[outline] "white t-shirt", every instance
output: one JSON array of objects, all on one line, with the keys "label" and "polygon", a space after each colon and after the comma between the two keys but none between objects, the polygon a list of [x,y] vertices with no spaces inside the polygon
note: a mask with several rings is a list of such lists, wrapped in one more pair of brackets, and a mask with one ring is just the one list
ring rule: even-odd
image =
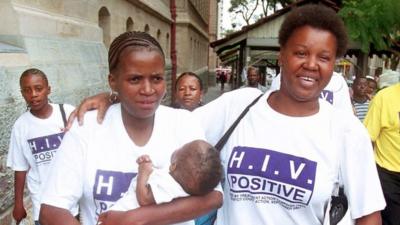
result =
[{"label": "white t-shirt", "polygon": [[[260,84],[257,85],[257,89],[258,89],[264,93],[268,90],[270,90],[268,88]],[[249,87],[250,88],[255,88],[253,87],[252,87],[247,84],[240,87],[241,88],[245,88]]]},{"label": "white t-shirt", "polygon": [[[326,100],[336,108],[350,113],[354,115],[352,107],[349,89],[345,80],[341,74],[334,72],[328,84],[320,94],[320,98]],[[278,74],[273,80],[271,84],[270,90],[276,90],[280,89],[281,74]]]},{"label": "white t-shirt", "polygon": [[[224,192],[224,202],[222,207],[218,212],[217,224],[224,225],[249,224],[279,225],[304,224],[312,225],[323,224],[324,210],[327,204],[338,176],[338,156],[340,155],[342,179],[349,202],[352,218],[358,218],[384,208],[385,203],[378,177],[374,160],[372,147],[366,130],[355,116],[335,109],[325,101],[320,100],[320,111],[314,115],[305,117],[292,117],[281,114],[273,110],[267,103],[267,99],[271,92],[267,92],[250,110],[238,125],[221,151],[221,158],[225,173]],[[225,94],[219,98],[196,110],[195,114],[201,118],[201,124],[205,127],[206,138],[214,144],[232,124],[247,105],[261,93],[256,89],[240,89]]]},{"label": "white t-shirt", "polygon": [[[154,168],[148,179],[148,184],[151,188],[152,193],[157,205],[162,203],[169,202],[176,198],[190,196],[183,189],[180,185],[170,174],[168,170],[163,170]],[[134,209],[140,207],[137,200],[136,195],[136,189],[137,181],[136,176],[132,181],[126,194],[121,198],[112,206],[110,210],[123,211]]]},{"label": "white t-shirt", "polygon": [[[160,105],[156,111],[153,131],[151,137],[146,145],[140,147],[135,144],[128,135],[122,121],[120,103],[109,108],[102,124],[98,124],[96,119],[97,111],[87,113],[83,127],[75,125],[66,135],[60,148],[59,155],[54,162],[51,172],[42,197],[42,203],[62,208],[69,209],[78,203],[81,207],[81,223],[85,225],[94,225],[101,213],[107,210],[124,195],[128,188],[132,179],[136,176],[138,167],[136,161],[138,157],[144,154],[149,155],[154,166],[161,169],[168,168],[170,164],[170,158],[173,152],[185,144],[196,139],[204,139],[204,134],[197,120],[193,119],[193,115],[188,111],[180,109],[174,109]],[[190,220],[187,224],[194,224]]]},{"label": "white t-shirt", "polygon": [[[53,111],[49,118],[41,119],[35,116],[29,111],[25,112],[18,118],[13,126],[11,135],[10,144],[7,161],[7,166],[16,171],[27,171],[27,185],[33,204],[33,208],[34,220],[38,220],[40,205],[40,187],[47,177],[50,163],[55,155],[57,150],[60,145],[64,135],[61,129],[64,127],[63,121],[59,105],[55,104],[51,104]],[[74,107],[64,103],[64,109],[67,117],[74,109]]]}]

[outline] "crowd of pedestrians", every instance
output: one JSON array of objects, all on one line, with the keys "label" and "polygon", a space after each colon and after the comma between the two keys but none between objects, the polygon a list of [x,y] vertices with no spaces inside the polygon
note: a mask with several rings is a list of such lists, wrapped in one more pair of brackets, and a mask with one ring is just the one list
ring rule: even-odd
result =
[{"label": "crowd of pedestrians", "polygon": [[[27,111],[15,122],[12,132],[7,165],[15,171],[15,200],[13,216],[18,224],[26,215],[23,199],[23,192],[26,180],[33,204],[35,225],[64,225],[205,224],[231,225],[248,224],[282,225],[299,224],[334,224],[329,214],[338,216],[329,209],[335,209],[332,199],[338,195],[345,198],[349,209],[343,223],[360,225],[399,224],[400,200],[400,82],[377,92],[377,81],[364,77],[356,77],[350,90],[342,75],[334,72],[335,61],[345,54],[348,41],[343,21],[333,10],[321,5],[307,5],[292,10],[285,19],[279,30],[279,59],[280,73],[273,81],[269,89],[262,85],[259,68],[251,66],[247,68],[247,82],[243,87],[226,93],[208,104],[203,104],[204,89],[201,78],[193,72],[184,72],[176,79],[172,107],[161,105],[166,89],[164,52],[157,40],[145,32],[125,32],[112,41],[108,55],[110,92],[86,98],[76,111],[71,105],[49,103],[50,86],[44,73],[37,69],[26,70],[20,77],[21,92],[27,104]],[[218,74],[222,92],[227,79],[226,74]]]}]

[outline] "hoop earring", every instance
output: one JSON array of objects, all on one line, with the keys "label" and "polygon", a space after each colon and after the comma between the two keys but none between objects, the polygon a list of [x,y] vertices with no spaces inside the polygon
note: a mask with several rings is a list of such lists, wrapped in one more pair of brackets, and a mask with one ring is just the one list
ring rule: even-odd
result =
[{"label": "hoop earring", "polygon": [[202,106],[203,105],[203,101],[202,97],[199,101],[198,106]]},{"label": "hoop earring", "polygon": [[117,103],[116,102],[118,99],[118,92],[112,90],[111,89],[110,94],[108,99],[111,104]]}]

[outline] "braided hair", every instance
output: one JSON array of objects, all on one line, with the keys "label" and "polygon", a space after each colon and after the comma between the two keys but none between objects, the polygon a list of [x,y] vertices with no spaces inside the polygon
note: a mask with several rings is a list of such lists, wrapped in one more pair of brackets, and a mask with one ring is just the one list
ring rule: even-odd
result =
[{"label": "braided hair", "polygon": [[116,69],[119,62],[119,58],[122,52],[127,48],[134,50],[139,50],[146,49],[150,51],[158,51],[162,56],[164,60],[165,56],[161,46],[160,45],[157,40],[147,33],[146,32],[132,31],[127,32],[123,33],[113,40],[113,42],[111,43],[108,56],[109,68],[110,73]]}]

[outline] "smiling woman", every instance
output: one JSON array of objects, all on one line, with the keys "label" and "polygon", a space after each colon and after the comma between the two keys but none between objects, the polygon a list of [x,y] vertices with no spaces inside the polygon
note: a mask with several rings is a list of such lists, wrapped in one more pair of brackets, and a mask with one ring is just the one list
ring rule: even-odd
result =
[{"label": "smiling woman", "polygon": [[[326,101],[319,99],[321,92],[330,81],[336,59],[345,53],[347,40],[344,24],[334,11],[321,5],[308,5],[296,8],[288,14],[280,29],[279,36],[280,49],[279,62],[281,69],[281,83],[280,90],[266,92],[246,114],[228,140],[220,155],[225,169],[224,200],[222,210],[218,211],[217,224],[231,225],[250,224],[284,225],[295,224],[321,224],[325,219],[324,211],[340,175],[344,189],[349,200],[351,215],[357,224],[380,224],[379,211],[384,208],[385,204],[376,170],[371,143],[364,127],[351,113],[336,110]],[[249,103],[260,94],[259,90],[254,89],[239,89],[225,94],[193,112],[201,118],[201,124],[205,127],[206,139],[215,144]],[[354,171],[358,170],[369,176],[361,177]]]},{"label": "smiling woman", "polygon": [[[295,107],[285,107],[284,113],[293,116],[305,116],[315,114],[318,110],[318,99],[320,94],[323,89],[329,82],[332,75],[336,57],[337,42],[335,37],[331,32],[314,28],[310,26],[303,26],[295,30],[292,35],[282,47],[279,56],[279,60],[282,70],[282,79],[280,91],[275,94],[272,94],[269,100],[273,108],[277,108],[281,105],[293,106]],[[310,107],[296,107],[300,104],[308,104]]]}]

